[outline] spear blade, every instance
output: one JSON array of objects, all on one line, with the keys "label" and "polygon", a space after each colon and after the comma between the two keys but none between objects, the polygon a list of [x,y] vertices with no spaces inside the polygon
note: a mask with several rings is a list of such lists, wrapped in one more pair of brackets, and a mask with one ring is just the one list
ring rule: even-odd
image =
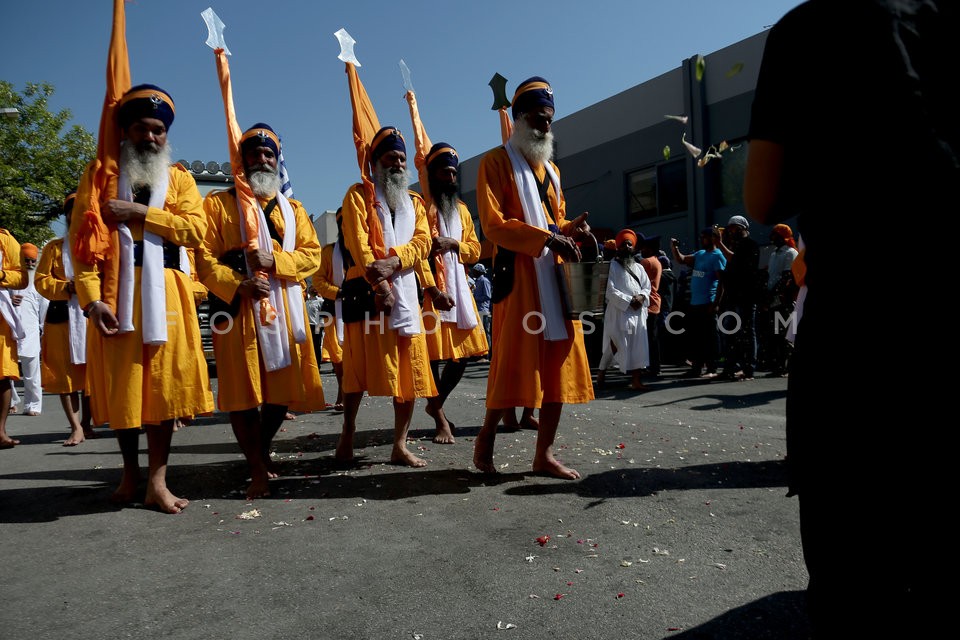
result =
[{"label": "spear blade", "polygon": [[208,36],[205,43],[213,49],[223,49],[226,55],[232,55],[225,43],[224,35],[225,25],[210,6],[200,14],[201,15],[208,29]]},{"label": "spear blade", "polygon": [[341,50],[337,58],[342,61],[353,64],[358,68],[362,66],[354,54],[354,46],[356,42],[345,29],[342,28],[334,33],[340,44]]},{"label": "spear blade", "polygon": [[511,103],[506,94],[506,87],[507,79],[496,72],[488,84],[492,89],[494,97],[494,102],[491,110],[498,110],[503,107],[510,107]]},{"label": "spear blade", "polygon": [[404,87],[406,91],[413,92],[415,93],[412,82],[410,69],[402,58],[399,62],[399,66],[402,74]]}]

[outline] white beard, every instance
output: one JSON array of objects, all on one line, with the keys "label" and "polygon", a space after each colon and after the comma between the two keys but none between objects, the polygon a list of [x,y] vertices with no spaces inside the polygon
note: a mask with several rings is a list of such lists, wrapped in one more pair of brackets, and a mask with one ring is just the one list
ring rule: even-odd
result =
[{"label": "white beard", "polygon": [[384,170],[378,165],[375,170],[375,175],[376,183],[383,193],[387,205],[391,211],[395,212],[402,201],[402,198],[408,198],[409,175],[406,168],[399,172],[395,173],[390,170]]},{"label": "white beard", "polygon": [[259,170],[248,174],[247,179],[253,193],[258,197],[264,199],[271,199],[279,190],[280,186],[280,180],[279,173],[275,172]]},{"label": "white beard", "polygon": [[554,147],[553,133],[549,132],[545,134],[529,126],[526,121],[521,117],[514,122],[514,130],[511,136],[510,141],[521,154],[533,165],[543,165],[550,161],[553,155]]},{"label": "white beard", "polygon": [[145,186],[152,186],[158,184],[171,165],[171,153],[168,145],[164,145],[155,152],[137,150],[136,146],[128,141],[124,141],[121,146],[120,166],[133,190]]}]

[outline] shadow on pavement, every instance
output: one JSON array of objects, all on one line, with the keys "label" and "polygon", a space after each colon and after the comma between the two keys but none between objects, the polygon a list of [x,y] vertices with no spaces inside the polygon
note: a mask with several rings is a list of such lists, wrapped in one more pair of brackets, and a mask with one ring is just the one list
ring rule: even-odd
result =
[{"label": "shadow on pavement", "polygon": [[786,470],[784,461],[763,461],[759,462],[734,462],[691,466],[670,469],[660,468],[647,468],[607,471],[588,475],[578,482],[525,485],[506,489],[507,495],[540,495],[562,493],[574,493],[581,496],[601,499],[648,496],[664,490],[682,490],[783,487],[786,492]]},{"label": "shadow on pavement", "polygon": [[791,591],[789,592],[778,592],[729,611],[697,627],[664,636],[672,640],[807,640],[811,635],[805,600],[805,591]]}]

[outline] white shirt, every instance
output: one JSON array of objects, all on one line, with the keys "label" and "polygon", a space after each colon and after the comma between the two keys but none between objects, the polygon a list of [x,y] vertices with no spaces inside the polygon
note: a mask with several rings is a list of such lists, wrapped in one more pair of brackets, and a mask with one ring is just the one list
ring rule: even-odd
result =
[{"label": "white shirt", "polygon": [[16,308],[20,315],[25,334],[24,338],[18,342],[18,355],[22,358],[31,358],[40,356],[40,336],[49,301],[37,292],[34,285],[35,270],[27,270],[28,286],[22,291],[11,291],[11,296],[22,295],[22,301]]}]

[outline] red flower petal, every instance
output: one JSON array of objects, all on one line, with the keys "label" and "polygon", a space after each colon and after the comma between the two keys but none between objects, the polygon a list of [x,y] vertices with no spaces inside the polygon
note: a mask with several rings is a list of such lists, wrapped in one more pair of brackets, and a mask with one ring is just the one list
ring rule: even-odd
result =
[{"label": "red flower petal", "polygon": [[316,518],[312,515],[310,515],[306,517],[305,520],[310,521],[314,520]]},{"label": "red flower petal", "polygon": [[623,598],[625,595],[625,593],[621,592],[619,592],[616,597],[619,599],[619,598]]},{"label": "red flower petal", "polygon": [[536,541],[541,547],[545,546],[550,539],[550,535],[545,535],[537,538],[536,537]]}]

